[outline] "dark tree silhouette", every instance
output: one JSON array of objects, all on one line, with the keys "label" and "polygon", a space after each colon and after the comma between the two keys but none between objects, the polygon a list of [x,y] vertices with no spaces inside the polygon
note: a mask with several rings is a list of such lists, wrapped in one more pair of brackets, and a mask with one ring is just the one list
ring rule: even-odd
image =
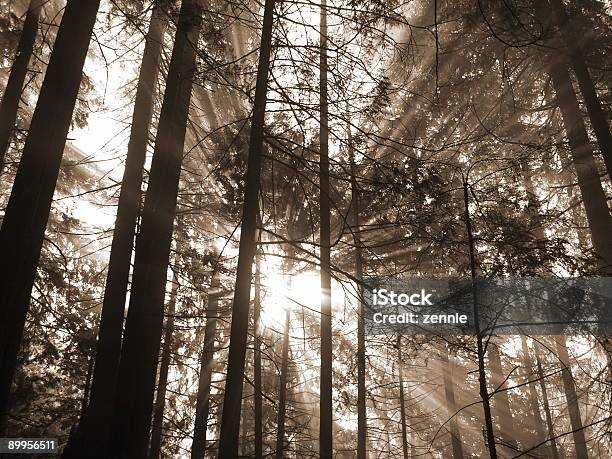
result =
[{"label": "dark tree silhouette", "polygon": [[332,324],[331,291],[331,247],[330,210],[331,206],[328,150],[329,136],[328,92],[327,25],[327,1],[322,0],[320,8],[320,26],[319,63],[320,70],[319,83],[319,119],[319,188],[320,262],[321,302],[321,364],[320,387],[320,445],[319,456],[324,459],[331,459],[333,455],[333,448],[332,373]]},{"label": "dark tree silhouette", "polygon": [[156,85],[162,51],[162,42],[167,23],[166,13],[157,2],[152,11],[136,91],[130,137],[121,187],[114,230],[103,303],[100,319],[90,403],[80,423],[72,444],[64,452],[64,457],[95,457],[103,451],[103,445],[109,433],[122,338],[126,298],[136,223],[140,207],[143,170],[156,90]]},{"label": "dark tree silhouette", "polygon": [[16,53],[2,99],[0,103],[0,174],[4,165],[5,157],[15,125],[17,117],[19,103],[23,88],[37,33],[43,0],[30,0],[30,1]]},{"label": "dark tree silhouette", "polygon": [[264,14],[252,118],[243,208],[237,272],[234,292],[228,365],[224,396],[219,449],[219,459],[233,458],[237,456],[240,425],[240,417],[247,339],[252,267],[256,249],[256,234],[263,141],[272,38],[274,7],[274,0],[266,0],[264,6]]},{"label": "dark tree silhouette", "polygon": [[204,343],[201,355],[200,362],[198,389],[196,403],[196,414],[194,424],[193,440],[191,450],[191,459],[201,459],[205,457],[207,444],[206,436],[207,432],[210,407],[210,401],[212,370],[212,366],[214,361],[215,341],[217,329],[218,309],[218,299],[220,294],[221,286],[218,269],[215,269],[212,276],[207,302],[206,313],[206,322],[204,334]]},{"label": "dark tree silhouette", "polygon": [[156,373],[163,322],[164,300],[183,151],[193,81],[196,70],[196,50],[202,17],[199,0],[186,0],[182,2],[160,117],[148,186],[146,194],[140,232],[137,238],[131,294],[121,354],[117,385],[121,390],[116,393],[110,444],[114,453],[121,457],[144,457],[148,449],[149,434]]},{"label": "dark tree silhouette", "polygon": [[66,6],[34,113],[26,142],[0,232],[0,303],[2,310],[0,326],[0,433],[4,430],[9,403],[9,395],[25,321],[55,187],[82,75],[83,68],[99,5],[99,0],[69,0]]}]

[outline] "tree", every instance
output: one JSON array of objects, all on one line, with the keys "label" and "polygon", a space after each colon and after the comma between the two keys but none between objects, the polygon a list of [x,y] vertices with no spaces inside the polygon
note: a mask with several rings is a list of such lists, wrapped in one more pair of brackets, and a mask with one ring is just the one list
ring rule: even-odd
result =
[{"label": "tree", "polygon": [[263,412],[262,408],[263,404],[262,379],[262,353],[261,349],[262,343],[261,310],[261,271],[260,267],[261,259],[260,253],[255,254],[255,277],[253,325],[254,331],[254,350],[253,354],[254,388],[254,429],[255,455],[256,459],[261,459],[263,456]]},{"label": "tree", "polygon": [[196,413],[194,427],[193,440],[191,450],[191,459],[201,459],[205,457],[206,449],[206,438],[210,405],[210,400],[212,369],[215,347],[215,343],[218,313],[218,298],[220,294],[221,284],[218,269],[217,267],[212,274],[206,309],[206,322],[204,334],[204,343],[201,355],[200,364],[198,388],[196,403]]},{"label": "tree", "polygon": [[408,451],[407,430],[406,408],[405,404],[404,383],[403,372],[402,368],[403,364],[402,357],[402,343],[401,336],[398,335],[397,339],[398,359],[398,373],[399,393],[401,430],[401,437],[403,457],[404,459],[408,459],[409,455]]},{"label": "tree", "polygon": [[[589,227],[594,250],[599,258],[599,268],[603,274],[611,272],[612,266],[612,241],[608,236],[612,231],[612,223],[607,203],[584,122],[569,73],[557,56],[550,56],[549,71],[556,94],[556,102],[560,109],[571,153],[572,159],[576,172]],[[536,2],[536,11],[539,19],[545,28],[549,26],[547,11],[542,2]]]},{"label": "tree", "polygon": [[0,232],[0,250],[3,255],[0,264],[0,302],[2,309],[0,341],[0,432],[4,430],[9,404],[9,396],[18,352],[46,227],[67,135],[81,80],[82,72],[99,5],[99,0],[69,0],[66,6],[36,107]]},{"label": "tree", "polygon": [[272,37],[274,6],[274,0],[266,0],[264,6],[264,14],[252,117],[242,219],[237,272],[233,299],[230,344],[227,374],[224,397],[219,448],[219,459],[237,457],[243,382],[243,375],[245,363],[252,270],[252,266],[255,253],[259,190],[265,117]]},{"label": "tree", "polygon": [[604,113],[592,79],[587,66],[578,39],[577,41],[579,31],[575,30],[567,13],[562,0],[549,0],[550,5],[552,6],[553,16],[562,36],[568,51],[569,57],[571,64],[574,69],[581,92],[603,157],[607,168],[609,177],[612,179],[612,137],[609,126]]},{"label": "tree", "polygon": [[495,405],[495,410],[497,414],[497,419],[500,432],[501,444],[507,448],[512,452],[518,450],[518,445],[516,441],[516,435],[512,413],[510,409],[510,402],[506,384],[507,378],[504,373],[501,360],[501,352],[498,343],[494,342],[490,338],[488,345],[489,364],[491,371],[492,394]]},{"label": "tree", "polygon": [[575,448],[575,454],[578,459],[589,459],[586,443],[586,439],[578,402],[574,380],[570,365],[565,336],[557,337],[556,344],[556,348],[560,362],[563,366],[562,373],[562,380],[570,419]]},{"label": "tree", "polygon": [[163,322],[163,311],[165,291],[182,158],[193,81],[196,71],[196,48],[200,32],[202,16],[199,0],[186,0],[182,2],[156,138],[148,186],[146,194],[140,232],[137,238],[132,287],[120,361],[117,384],[121,391],[116,391],[110,444],[120,457],[144,457],[147,451],[156,373]]},{"label": "tree", "polygon": [[21,95],[34,45],[36,38],[41,10],[43,4],[43,0],[30,0],[27,12],[14,61],[11,67],[10,74],[0,106],[0,174],[4,165],[4,160],[10,141],[11,136],[15,126],[19,102]]},{"label": "tree", "polygon": [[[365,383],[366,371],[366,359],[364,301],[363,290],[362,285],[357,285],[356,294],[358,303],[357,358],[358,374],[357,378],[358,390],[358,397],[357,406],[358,410],[357,451],[357,455],[358,459],[366,459],[367,432],[366,391]],[[351,178],[352,231],[355,255],[355,277],[358,282],[363,282],[363,264],[362,245],[359,239],[360,227],[360,217],[359,190],[356,175],[356,169],[351,129],[349,124],[347,140],[349,151],[349,158]]]},{"label": "tree", "polygon": [[277,427],[276,450],[276,458],[281,459],[284,457],[285,445],[285,427],[286,409],[287,387],[288,358],[289,348],[289,336],[290,314],[289,310],[285,310],[285,316],[282,347],[282,357],[281,370],[279,384],[279,397],[278,406]]},{"label": "tree", "polygon": [[444,374],[444,385],[445,397],[447,405],[447,411],[449,418],[452,451],[454,459],[458,459],[463,457],[463,446],[459,426],[456,400],[455,393],[455,384],[453,380],[454,370],[455,366],[449,357],[448,347],[444,345],[445,349],[441,353],[442,362],[445,364],[442,370]]},{"label": "tree", "polygon": [[98,331],[95,366],[91,394],[91,399],[74,439],[79,444],[70,446],[64,453],[64,457],[69,457],[71,449],[78,458],[98,455],[103,449],[102,445],[109,432],[121,346],[126,298],[136,223],[140,208],[143,170],[156,91],[156,85],[163,45],[163,36],[167,25],[166,14],[160,3],[156,3],[152,12],[139,74],[135,98],[130,137],[122,181],[114,230],[104,296]]},{"label": "tree", "polygon": [[176,345],[173,341],[175,315],[176,307],[177,293],[179,286],[177,277],[174,276],[168,305],[161,359],[159,365],[159,374],[154,406],[153,411],[153,415],[151,439],[148,458],[151,459],[159,459],[161,454],[164,413],[166,398],[166,393],[171,354],[176,352]]},{"label": "tree", "polygon": [[531,407],[533,424],[536,434],[534,440],[534,444],[544,443],[546,440],[546,435],[544,431],[544,422],[541,416],[539,403],[539,399],[535,384],[535,382],[530,382],[535,375],[533,363],[527,342],[526,336],[521,336],[521,344],[523,364],[525,378],[528,383],[529,396],[528,397],[529,403]]},{"label": "tree", "polygon": [[321,0],[320,13],[320,26],[319,63],[320,70],[319,83],[319,116],[319,191],[320,259],[321,293],[321,363],[320,386],[320,445],[319,456],[324,459],[330,459],[333,455],[332,406],[332,325],[331,290],[331,274],[330,195],[328,146],[329,141],[328,98],[327,27],[327,5],[326,0]]}]

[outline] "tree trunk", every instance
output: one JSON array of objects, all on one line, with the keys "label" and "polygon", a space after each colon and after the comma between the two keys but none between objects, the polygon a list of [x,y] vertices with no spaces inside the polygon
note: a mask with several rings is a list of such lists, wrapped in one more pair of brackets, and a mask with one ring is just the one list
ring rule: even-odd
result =
[{"label": "tree trunk", "polygon": [[490,459],[497,459],[497,455],[490,402],[490,395],[488,391],[487,384],[485,361],[484,337],[480,330],[478,297],[479,298],[477,282],[476,281],[476,259],[474,238],[472,230],[471,218],[469,208],[468,182],[464,180],[463,185],[465,223],[467,232],[472,284],[473,312],[474,325],[477,348],[479,394],[483,403],[483,410],[485,422],[486,446],[489,452]]},{"label": "tree trunk", "polygon": [[118,457],[141,458],[146,456],[151,420],[152,406],[163,321],[163,311],[167,273],[186,128],[193,79],[196,68],[196,47],[201,23],[201,8],[198,0],[183,0],[181,7],[179,19],[159,122],[140,232],[137,238],[132,287],[118,374],[117,385],[121,390],[116,392],[112,427],[111,442],[113,453]]},{"label": "tree trunk", "polygon": [[497,414],[497,419],[502,443],[512,452],[516,452],[518,448],[514,426],[514,422],[510,407],[508,391],[506,390],[507,384],[505,381],[506,376],[503,370],[499,346],[490,339],[488,347],[488,350],[491,373],[491,383],[493,387],[492,396]]},{"label": "tree trunk", "polygon": [[545,413],[548,432],[548,436],[550,439],[551,454],[553,459],[560,459],[560,455],[558,449],[555,437],[554,428],[545,380],[540,357],[540,345],[536,341],[535,346],[535,351],[537,367],[537,371],[540,387],[542,393],[543,405]]},{"label": "tree trunk", "polygon": [[[532,413],[532,420],[535,431],[535,435],[534,444],[539,444],[545,441],[546,437],[543,427],[544,423],[542,419],[539,406],[537,390],[536,391],[535,383],[532,382],[528,384],[528,398]],[[534,375],[533,362],[529,350],[526,337],[521,334],[521,339],[523,363],[523,370],[525,381],[530,381]]]},{"label": "tree trunk", "polygon": [[285,421],[288,365],[289,337],[289,333],[290,315],[289,310],[285,310],[285,322],[283,336],[282,360],[279,387],[279,404],[277,422],[276,456],[277,459],[281,459],[284,457],[285,439]]},{"label": "tree trunk", "polygon": [[458,420],[456,399],[455,398],[455,391],[453,375],[454,373],[454,365],[450,358],[448,346],[444,345],[444,349],[441,353],[441,358],[444,365],[442,369],[444,382],[445,396],[447,407],[447,412],[449,419],[452,451],[454,459],[463,459],[463,449]]},{"label": "tree trunk", "polygon": [[588,454],[586,444],[585,434],[579,408],[577,394],[573,376],[571,370],[566,344],[565,336],[560,336],[556,339],[557,353],[560,361],[563,366],[562,375],[562,380],[568,409],[575,447],[576,459],[588,459]]},{"label": "tree trunk", "polygon": [[136,223],[140,207],[142,178],[154,102],[156,83],[163,46],[162,42],[167,23],[165,13],[157,4],[152,12],[141,65],[135,100],[130,137],[123,176],[114,230],[102,309],[98,332],[96,362],[92,387],[91,402],[75,437],[78,444],[77,457],[86,457],[95,456],[103,447],[98,443],[102,438],[106,439],[109,431],[121,346],[126,298]]},{"label": "tree trunk", "polygon": [[175,275],[168,307],[162,355],[159,367],[159,375],[155,401],[153,411],[153,416],[151,442],[149,452],[149,459],[159,459],[161,451],[162,441],[163,422],[165,406],[168,375],[170,363],[171,353],[175,351],[177,347],[173,344],[174,325],[177,293],[179,285]]},{"label": "tree trunk", "polygon": [[237,456],[239,439],[241,403],[243,388],[243,381],[249,320],[249,310],[252,268],[256,247],[256,234],[263,140],[269,69],[272,43],[272,31],[275,0],[265,0],[264,15],[257,75],[256,89],[251,126],[248,161],[239,250],[237,273],[233,300],[230,342],[221,426],[219,450],[219,459],[233,459]]},{"label": "tree trunk", "polygon": [[204,336],[204,343],[200,361],[199,380],[196,407],[196,414],[193,439],[191,451],[191,459],[204,459],[206,451],[206,439],[210,406],[210,398],[213,360],[214,358],[216,331],[218,315],[218,300],[221,288],[220,277],[216,268],[212,276],[210,288],[208,295],[208,304],[206,310],[206,322]]},{"label": "tree trunk", "polygon": [[570,20],[567,14],[562,0],[549,0],[553,11],[553,16],[560,30],[561,34],[569,52],[569,58],[576,75],[579,87],[583,97],[592,126],[605,162],[609,177],[612,179],[612,137],[609,126],[598,97],[581,49],[578,43],[577,37],[579,36],[573,28]]},{"label": "tree trunk", "polygon": [[95,360],[92,354],[88,353],[87,357],[88,357],[87,371],[85,380],[85,384],[82,398],[81,403],[80,418],[82,419],[90,399],[90,395],[91,381],[93,370]]},{"label": "tree trunk", "polygon": [[19,104],[25,80],[37,33],[40,14],[42,8],[43,0],[30,0],[29,6],[21,33],[19,42],[14,60],[11,69],[3,97],[0,103],[0,175],[5,162],[5,157],[16,122]]},{"label": "tree trunk", "polygon": [[403,368],[402,355],[402,347],[401,336],[397,336],[398,362],[399,391],[400,405],[400,415],[401,425],[402,445],[403,459],[408,459],[407,423],[406,416],[405,397],[404,392],[403,375],[402,366]]},{"label": "tree trunk", "polygon": [[[357,349],[358,389],[357,406],[358,418],[357,441],[357,459],[366,459],[367,431],[366,394],[365,382],[366,372],[365,328],[364,323],[363,284],[357,284],[356,289],[358,308]],[[353,241],[355,248],[355,278],[361,283],[363,282],[363,272],[362,249],[361,242],[358,235],[360,231],[360,218],[359,193],[357,181],[352,138],[349,124],[348,131],[348,142],[351,173],[352,215],[352,221],[351,230],[353,234]]]},{"label": "tree trunk", "polygon": [[332,331],[331,288],[331,270],[330,253],[331,249],[330,234],[330,189],[329,180],[328,133],[327,42],[327,5],[326,0],[321,0],[320,15],[320,127],[319,135],[320,147],[319,181],[320,191],[320,241],[321,309],[321,354],[320,387],[320,447],[319,456],[323,459],[331,459],[333,454],[332,409]]},{"label": "tree trunk", "polygon": [[[612,240],[609,236],[612,232],[612,224],[606,199],[599,176],[597,167],[593,157],[593,153],[576,96],[568,71],[557,58],[553,58],[550,66],[550,73],[557,96],[556,100],[561,112],[580,188],[590,230],[594,249],[599,258],[600,267],[602,274],[608,274],[612,272]],[[540,16],[544,16],[545,12],[539,11]]]},{"label": "tree trunk", "polygon": [[2,309],[0,320],[0,434],[4,431],[9,402],[9,396],[18,353],[45,231],[64,148],[81,80],[82,71],[99,5],[99,0],[69,0],[65,9],[35,110],[0,232],[0,302]]},{"label": "tree trunk", "polygon": [[263,459],[263,419],[262,406],[263,402],[262,389],[262,375],[261,360],[262,356],[261,347],[262,342],[261,337],[261,325],[260,321],[261,305],[261,286],[260,263],[260,255],[258,251],[256,255],[255,284],[254,299],[254,418],[255,459]]}]

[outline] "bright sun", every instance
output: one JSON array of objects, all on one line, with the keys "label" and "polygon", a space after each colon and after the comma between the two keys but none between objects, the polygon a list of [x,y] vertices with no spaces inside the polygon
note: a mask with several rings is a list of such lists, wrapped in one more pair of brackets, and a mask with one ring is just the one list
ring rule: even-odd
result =
[{"label": "bright sun", "polygon": [[318,312],[321,300],[320,280],[318,272],[310,271],[291,275],[283,274],[277,267],[268,265],[266,270],[262,272],[262,309],[261,320],[264,327],[281,324],[284,319],[284,312],[299,309],[304,307]]}]

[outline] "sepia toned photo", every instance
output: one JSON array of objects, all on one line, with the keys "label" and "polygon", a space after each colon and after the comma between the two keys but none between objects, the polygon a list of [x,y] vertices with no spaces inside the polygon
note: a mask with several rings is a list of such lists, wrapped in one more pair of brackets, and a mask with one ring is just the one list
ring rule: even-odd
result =
[{"label": "sepia toned photo", "polygon": [[465,458],[612,459],[612,159],[612,2],[597,0],[0,0],[0,458],[127,459],[461,459]]}]

